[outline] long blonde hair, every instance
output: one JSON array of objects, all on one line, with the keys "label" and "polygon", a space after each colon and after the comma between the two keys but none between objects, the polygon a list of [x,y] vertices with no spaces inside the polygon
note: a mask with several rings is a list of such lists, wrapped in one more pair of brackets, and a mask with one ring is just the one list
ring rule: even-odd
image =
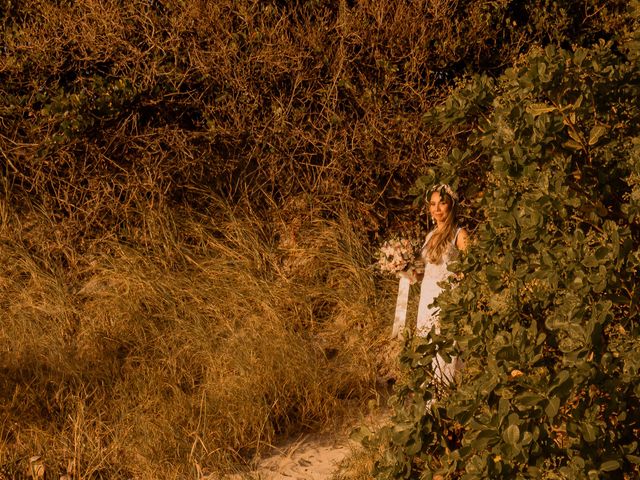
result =
[{"label": "long blonde hair", "polygon": [[452,190],[443,185],[439,185],[427,193],[427,205],[429,205],[432,194],[438,192],[443,199],[449,204],[450,208],[449,214],[445,221],[444,228],[440,229],[434,228],[430,237],[423,249],[424,255],[429,263],[438,264],[442,262],[444,255],[449,249],[455,237],[457,223],[456,219],[457,203],[451,193],[446,190]]}]

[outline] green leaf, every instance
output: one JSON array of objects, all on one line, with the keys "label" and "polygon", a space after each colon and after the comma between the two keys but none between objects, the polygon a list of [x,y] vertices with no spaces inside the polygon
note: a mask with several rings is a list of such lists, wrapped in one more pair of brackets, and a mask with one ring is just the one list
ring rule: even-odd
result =
[{"label": "green leaf", "polygon": [[589,255],[583,259],[582,263],[585,267],[592,268],[596,267],[599,263],[594,255]]},{"label": "green leaf", "polygon": [[573,385],[573,380],[568,370],[561,370],[557,375],[553,382],[551,387],[549,390],[549,395],[553,395],[556,393],[562,396],[566,396]]},{"label": "green leaf", "polygon": [[406,445],[409,440],[411,436],[411,426],[407,427],[396,427],[395,431],[392,437],[393,442],[397,445]]},{"label": "green leaf", "polygon": [[603,472],[607,472],[614,471],[620,468],[620,462],[616,460],[608,460],[610,461],[603,462],[600,466],[600,471]]},{"label": "green leaf", "polygon": [[574,141],[582,146],[582,139],[577,131],[573,128],[569,128],[568,133],[570,138],[574,140]]},{"label": "green leaf", "polygon": [[469,473],[474,474],[480,474],[484,471],[486,464],[486,458],[481,457],[478,455],[474,455],[467,465],[465,470]]},{"label": "green leaf", "polygon": [[574,55],[574,59],[573,57],[574,64],[580,66],[584,60],[587,56],[588,52],[589,51],[583,48],[579,48],[575,51]]},{"label": "green leaf", "polygon": [[588,424],[583,424],[581,429],[583,437],[587,443],[591,443],[595,441],[599,432],[599,430],[595,425],[586,423]]},{"label": "green leaf", "polygon": [[561,144],[565,147],[569,149],[576,150],[582,150],[582,148],[583,148],[581,144],[573,140],[569,140]]},{"label": "green leaf", "polygon": [[514,446],[518,443],[520,436],[520,431],[518,425],[511,425],[503,432],[503,438],[505,441],[507,443]]},{"label": "green leaf", "polygon": [[543,114],[556,110],[556,107],[542,103],[535,103],[527,106],[527,112],[534,116],[534,117]]},{"label": "green leaf", "polygon": [[510,410],[510,404],[509,400],[506,399],[501,397],[498,404],[498,415],[501,419],[507,416]]},{"label": "green leaf", "polygon": [[[588,478],[590,480],[600,480],[598,471],[592,469],[587,472]],[[569,471],[567,475],[567,476],[571,476],[571,471]]]},{"label": "green leaf", "polygon": [[591,146],[591,145],[595,145],[602,136],[607,132],[607,128],[601,125],[597,125],[592,128],[590,132],[588,144]]},{"label": "green leaf", "polygon": [[405,445],[405,450],[409,456],[413,456],[417,455],[421,451],[422,447],[422,440],[419,432],[411,439]]},{"label": "green leaf", "polygon": [[[614,476],[640,459],[637,446],[618,438],[631,427],[623,406],[640,393],[636,380],[639,364],[633,328],[637,271],[640,261],[634,218],[640,218],[639,141],[635,136],[640,108],[628,99],[638,97],[639,89],[627,81],[637,70],[637,58],[631,59],[611,41],[592,49],[579,49],[573,53],[560,49],[549,49],[545,59],[539,51],[496,81],[492,100],[479,104],[480,91],[476,86],[453,99],[446,116],[459,135],[448,156],[440,156],[437,180],[457,178],[469,193],[469,186],[483,193],[463,207],[478,241],[461,262],[464,280],[437,300],[442,319],[458,319],[455,326],[442,333],[438,343],[460,334],[466,363],[465,383],[455,387],[455,394],[442,398],[442,406],[427,412],[413,403],[408,414],[424,437],[420,458],[393,478],[428,478],[433,464],[448,474],[467,468],[465,479],[508,478],[530,477],[597,478]],[[461,410],[467,412],[464,423],[467,453],[457,457],[444,435],[452,421],[461,419]],[[410,393],[430,395],[429,383],[415,375]],[[393,460],[402,466],[407,454],[416,451],[412,438]],[[556,445],[550,428],[565,426],[566,433]],[[481,167],[476,178],[474,165],[466,166],[466,158],[475,158]],[[608,392],[601,413],[598,409],[602,399],[599,390]],[[528,373],[520,377],[508,374],[520,368]],[[607,420],[613,411],[617,415],[615,424]],[[576,412],[564,410],[578,401]],[[475,453],[477,465],[468,461]]]},{"label": "green leaf", "polygon": [[534,406],[538,404],[544,400],[543,396],[536,393],[531,392],[527,392],[516,397],[515,401],[519,406],[526,407],[530,407]]},{"label": "green leaf", "polygon": [[352,440],[356,442],[361,443],[372,436],[372,431],[368,428],[363,426],[357,428],[352,431],[349,437]]},{"label": "green leaf", "polygon": [[485,429],[480,431],[480,433],[476,437],[471,443],[471,445],[474,449],[479,450],[486,448],[489,443],[496,443],[498,438],[498,432],[493,429]]}]

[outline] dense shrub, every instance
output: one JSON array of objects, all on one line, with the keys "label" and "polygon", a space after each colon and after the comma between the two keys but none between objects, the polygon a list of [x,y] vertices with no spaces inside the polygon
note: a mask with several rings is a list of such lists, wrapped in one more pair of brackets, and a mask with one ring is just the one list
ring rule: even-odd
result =
[{"label": "dense shrub", "polygon": [[420,117],[460,74],[478,71],[498,72],[532,43],[587,42],[595,35],[608,35],[619,27],[624,1],[591,0],[550,2],[484,1],[423,0],[418,2],[250,1],[63,1],[24,0],[5,3],[0,16],[3,26],[3,50],[0,57],[1,148],[4,153],[2,174],[12,186],[13,201],[37,203],[72,221],[70,227],[89,235],[141,221],[143,206],[160,202],[189,204],[201,209],[212,191],[236,202],[247,196],[253,203],[274,198],[279,203],[297,194],[313,194],[329,212],[345,204],[362,216],[368,228],[376,229],[389,208],[402,209],[397,200],[425,166],[433,162],[449,138],[435,136],[421,124]]},{"label": "dense shrub", "polygon": [[[475,200],[472,207],[480,222],[471,251],[453,270],[464,274],[463,280],[439,297],[443,335],[412,339],[401,360],[409,368],[408,379],[397,390],[395,425],[387,430],[391,443],[377,470],[378,478],[430,478],[437,473],[447,478],[479,479],[550,478],[636,478],[640,472],[638,437],[640,430],[640,293],[637,280],[640,268],[640,173],[639,42],[637,24],[612,43],[602,40],[589,49],[536,49],[495,80],[478,75],[452,93],[447,102],[428,116],[445,130],[465,131],[466,149],[453,151],[443,162],[441,175],[467,174],[470,162],[482,172],[480,188],[468,186]],[[435,351],[464,358],[465,367],[460,384],[429,408],[426,403],[435,398],[430,367]]]}]

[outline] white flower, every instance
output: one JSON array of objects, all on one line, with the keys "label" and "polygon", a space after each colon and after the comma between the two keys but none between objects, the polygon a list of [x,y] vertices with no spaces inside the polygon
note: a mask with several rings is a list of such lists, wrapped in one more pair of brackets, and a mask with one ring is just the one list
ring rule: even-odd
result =
[{"label": "white flower", "polygon": [[405,238],[393,238],[384,242],[380,249],[378,257],[378,267],[384,272],[397,273],[408,270],[414,263],[418,255],[419,246],[418,242]]}]

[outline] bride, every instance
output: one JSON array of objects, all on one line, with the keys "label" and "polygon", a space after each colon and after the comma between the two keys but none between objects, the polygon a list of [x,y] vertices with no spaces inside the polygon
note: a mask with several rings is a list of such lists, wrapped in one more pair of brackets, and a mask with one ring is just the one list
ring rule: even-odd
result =
[{"label": "bride", "polygon": [[[416,329],[417,336],[426,336],[433,328],[436,334],[440,334],[439,309],[433,303],[443,289],[439,283],[447,280],[451,273],[448,269],[449,263],[456,259],[460,251],[466,250],[469,240],[469,236],[466,230],[457,226],[456,215],[458,197],[448,184],[439,184],[427,193],[428,207],[429,216],[433,219],[435,226],[427,235],[421,251],[421,257],[424,262],[424,272],[421,283]],[[455,373],[462,366],[457,358],[452,358],[452,363],[446,363],[440,355],[436,355],[432,363],[437,381],[447,385],[453,382]]]}]

